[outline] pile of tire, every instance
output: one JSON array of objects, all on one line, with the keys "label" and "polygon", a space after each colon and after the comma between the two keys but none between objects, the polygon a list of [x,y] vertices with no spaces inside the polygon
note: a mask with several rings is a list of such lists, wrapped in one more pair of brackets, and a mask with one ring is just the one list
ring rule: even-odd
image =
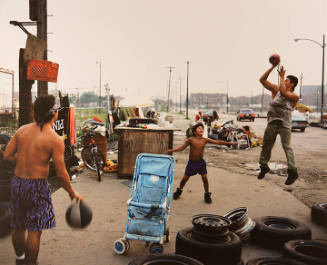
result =
[{"label": "pile of tire", "polygon": [[152,255],[142,256],[132,260],[128,265],[202,265],[204,264],[192,258],[180,255],[172,254],[155,254],[157,255]]},{"label": "pile of tire", "polygon": [[242,248],[241,238],[234,233],[228,230],[232,222],[227,218],[222,216],[206,214],[201,214],[193,217],[192,222],[193,226],[179,231],[176,236],[175,247],[176,254],[187,256],[200,261],[205,265],[240,265],[244,264],[241,258]]},{"label": "pile of tire", "polygon": [[245,264],[248,265],[308,265],[306,264],[301,262],[295,261],[292,259],[290,259],[282,257],[258,257],[260,258],[255,258],[250,260]]},{"label": "pile of tire", "polygon": [[327,265],[327,243],[322,241],[316,240],[293,240],[286,243],[283,248],[283,256],[287,258],[301,262],[308,265]]},{"label": "pile of tire", "polygon": [[248,215],[247,207],[240,207],[235,209],[228,212],[224,215],[223,216],[231,220],[233,222],[232,223],[229,229],[233,232],[235,233],[241,238],[242,242],[246,244],[250,242],[250,236],[251,232],[255,227],[255,223]]},{"label": "pile of tire", "polygon": [[251,240],[258,245],[273,249],[282,249],[283,245],[288,241],[300,239],[305,240],[311,240],[311,231],[309,227],[302,223],[288,218],[272,216],[265,216],[263,217],[255,218],[256,225],[251,234]]},{"label": "pile of tire", "polygon": [[327,201],[326,203],[322,203],[314,205],[311,208],[311,216],[313,221],[318,224],[322,226],[327,227]]}]

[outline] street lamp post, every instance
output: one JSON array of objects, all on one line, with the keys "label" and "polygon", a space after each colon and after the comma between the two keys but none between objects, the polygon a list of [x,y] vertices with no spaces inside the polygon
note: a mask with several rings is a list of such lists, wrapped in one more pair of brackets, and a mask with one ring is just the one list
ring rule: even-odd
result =
[{"label": "street lamp post", "polygon": [[326,45],[325,40],[325,35],[323,35],[323,40],[322,44],[314,40],[303,38],[298,38],[293,40],[296,41],[296,42],[301,40],[305,40],[310,41],[318,45],[322,48],[322,76],[321,93],[321,117],[320,121],[322,125],[323,121],[323,117],[324,99],[324,73],[325,49]]},{"label": "street lamp post", "polygon": [[102,60],[98,61],[95,63],[99,64],[99,104],[98,102],[99,106],[99,111],[100,113],[101,101],[101,61]]}]

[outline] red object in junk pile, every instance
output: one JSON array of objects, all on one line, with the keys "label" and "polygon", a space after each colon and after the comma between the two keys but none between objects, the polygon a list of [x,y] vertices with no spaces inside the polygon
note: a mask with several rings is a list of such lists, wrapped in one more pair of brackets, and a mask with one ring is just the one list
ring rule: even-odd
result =
[{"label": "red object in junk pile", "polygon": [[93,120],[100,122],[104,122],[103,121],[94,116],[93,115]]},{"label": "red object in junk pile", "polygon": [[43,60],[30,60],[29,62],[28,60],[27,71],[27,79],[30,80],[36,80],[48,82],[57,82],[58,73],[59,65],[55,63],[49,61]]}]

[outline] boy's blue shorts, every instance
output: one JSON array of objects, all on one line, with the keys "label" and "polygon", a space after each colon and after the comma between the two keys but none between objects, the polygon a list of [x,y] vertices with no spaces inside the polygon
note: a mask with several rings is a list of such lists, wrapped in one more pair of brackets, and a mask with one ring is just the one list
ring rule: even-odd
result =
[{"label": "boy's blue shorts", "polygon": [[184,175],[187,176],[192,176],[198,174],[202,175],[207,174],[206,163],[204,159],[200,159],[202,160],[196,161],[194,162],[189,160],[187,165],[185,171]]},{"label": "boy's blue shorts", "polygon": [[18,230],[41,231],[44,229],[49,229],[55,227],[55,215],[51,199],[51,195],[47,179],[40,179],[22,178],[15,176],[13,176],[11,187],[11,200],[10,204],[11,210],[11,227]]}]

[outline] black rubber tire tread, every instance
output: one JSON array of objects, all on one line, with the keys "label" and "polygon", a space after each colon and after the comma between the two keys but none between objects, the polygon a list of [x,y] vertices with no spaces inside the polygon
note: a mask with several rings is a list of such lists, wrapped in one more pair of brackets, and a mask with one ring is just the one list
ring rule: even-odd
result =
[{"label": "black rubber tire tread", "polygon": [[4,238],[6,236],[10,234],[11,230],[10,225],[10,221],[11,217],[10,216],[10,212],[9,203],[7,202],[0,202],[0,238]]},{"label": "black rubber tire tread", "polygon": [[[252,230],[251,235],[251,239],[256,243],[263,246],[270,248],[277,249],[281,249],[285,242],[292,240],[301,239],[311,239],[311,232],[310,228],[303,224],[297,221],[287,218],[283,217],[269,216],[262,216],[264,217],[255,218],[256,225],[254,229]],[[285,229],[273,227],[266,225],[267,222],[273,222],[277,224],[278,222],[294,226],[294,229]]]},{"label": "black rubber tire tread", "polygon": [[241,254],[242,250],[241,241],[237,235],[232,232],[229,233],[230,239],[228,242],[220,243],[209,243],[197,241],[191,238],[190,235],[193,228],[189,227],[178,232],[176,237],[175,248],[176,254],[188,256],[196,259],[202,262],[207,265],[236,265],[240,263],[241,259]]},{"label": "black rubber tire tread", "polygon": [[[292,259],[302,262],[303,262],[309,265],[326,265],[327,263],[327,243],[321,241],[315,240],[294,240],[286,243],[285,244],[283,248],[283,256]],[[318,253],[322,256],[320,257],[316,257],[307,255],[304,253],[297,251],[299,250],[296,249],[300,247],[305,247],[316,248]]]},{"label": "black rubber tire tread", "polygon": [[[86,161],[87,157],[85,157],[91,155],[91,151],[89,154],[85,154],[86,151],[84,151],[90,148],[84,148],[81,152],[81,156],[84,163],[86,167],[93,171],[97,171],[96,170],[89,166],[87,162]],[[105,166],[105,161],[106,163],[104,155],[100,152],[98,150],[97,154],[98,152],[99,158],[100,156],[103,161],[103,166]]]},{"label": "black rubber tire tread", "polygon": [[255,258],[250,260],[245,264],[248,265],[272,265],[270,264],[279,265],[307,265],[304,263],[292,260],[287,258],[281,257],[258,257],[260,258]]},{"label": "black rubber tire tread", "polygon": [[[321,203],[322,204],[317,204],[312,206],[311,209],[311,216],[313,221],[318,224],[323,226],[327,227],[327,203]],[[324,205],[326,204],[326,208],[321,205]]]},{"label": "black rubber tire tread", "polygon": [[[142,265],[151,261],[154,261],[153,265],[160,265],[160,263],[158,263],[154,262],[156,261],[160,262],[160,260],[169,261],[171,261],[171,265],[180,265],[184,263],[188,265],[202,265],[204,264],[192,258],[180,255],[174,254],[151,254],[153,255],[142,256],[135,259],[131,261],[128,265]],[[148,263],[151,264],[153,263]]]}]

